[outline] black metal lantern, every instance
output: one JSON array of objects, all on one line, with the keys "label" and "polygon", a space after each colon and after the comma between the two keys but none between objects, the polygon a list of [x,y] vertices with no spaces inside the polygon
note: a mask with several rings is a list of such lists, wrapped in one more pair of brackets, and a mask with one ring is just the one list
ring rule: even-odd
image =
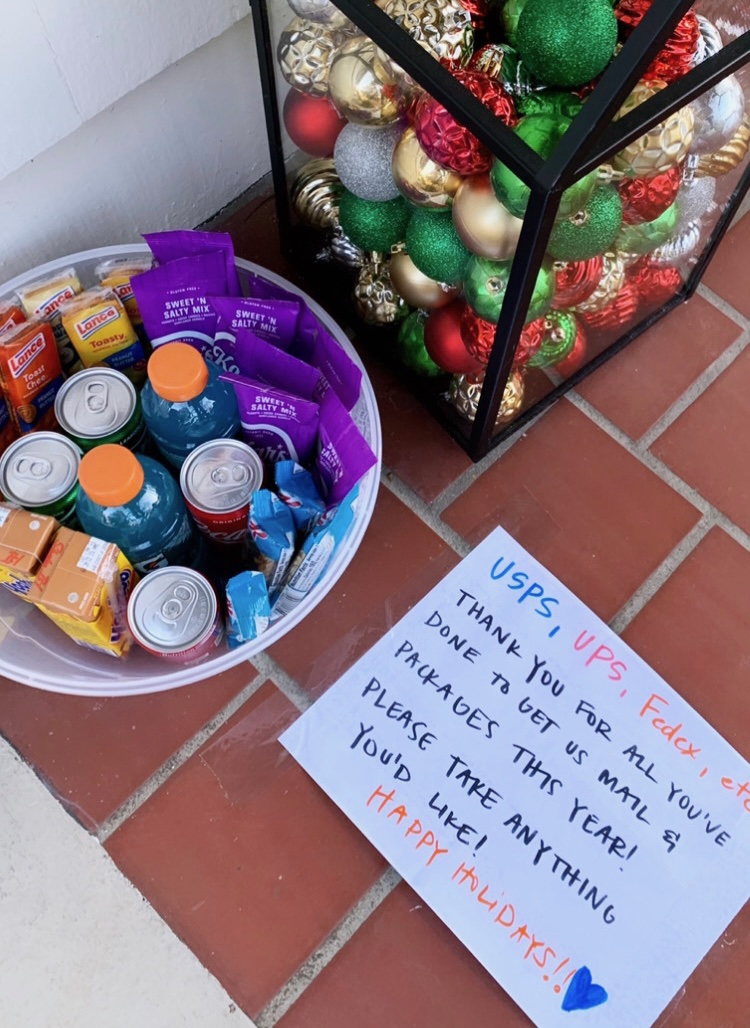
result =
[{"label": "black metal lantern", "polygon": [[[459,79],[372,0],[335,0],[335,6],[392,64],[407,83],[417,84],[487,149],[508,180],[525,185],[525,207],[514,254],[488,282],[499,297],[493,315],[475,304],[467,319],[479,319],[485,344],[469,377],[457,373],[424,377],[399,364],[401,376],[475,461],[692,294],[750,184],[750,163],[745,157],[750,139],[750,102],[745,111],[742,84],[750,57],[750,8],[745,0],[706,0],[693,5],[684,0],[617,0],[638,7],[638,17],[597,79],[584,87],[579,109],[545,158],[490,110]],[[598,197],[618,193],[619,203],[643,186],[637,155],[646,153],[651,178],[660,167],[659,152],[664,125],[679,117],[687,108],[691,124],[703,111],[700,145],[688,141],[674,159],[683,192],[684,217],[679,221],[679,203],[672,209],[672,220],[657,231],[658,217],[624,226],[600,256],[593,287],[610,275],[610,287],[593,300],[548,310],[535,303],[541,269],[566,296],[562,283],[584,272],[582,252],[566,243],[592,215],[587,205],[575,210],[576,184],[593,180]],[[301,268],[313,291],[362,337],[391,359],[398,360],[394,326],[371,326],[357,320],[350,302],[354,260],[321,264],[321,232],[294,217],[287,176],[300,162],[287,160],[277,92],[278,71],[266,0],[252,0],[281,242],[286,256]],[[672,82],[644,87],[643,76],[670,43],[686,15],[699,15],[701,50]],[[522,59],[507,87],[528,111],[530,94],[544,98],[550,88],[524,72]],[[731,139],[709,136],[727,89],[735,95]],[[489,12],[497,19],[504,3],[515,4],[515,13],[537,0],[499,0]],[[716,204],[711,187],[694,184],[714,175],[719,188]],[[503,45],[508,41],[491,29],[484,38]],[[406,130],[410,114],[402,110],[399,125]],[[298,0],[287,15],[306,10]],[[722,38],[711,19],[721,23],[726,38]]]}]

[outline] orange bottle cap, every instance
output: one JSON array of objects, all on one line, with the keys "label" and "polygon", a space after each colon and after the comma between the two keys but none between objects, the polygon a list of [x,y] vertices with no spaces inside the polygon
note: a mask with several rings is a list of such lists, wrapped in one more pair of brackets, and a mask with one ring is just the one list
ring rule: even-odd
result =
[{"label": "orange bottle cap", "polygon": [[103,444],[89,451],[82,457],[79,468],[79,483],[84,492],[93,502],[103,506],[119,506],[129,502],[136,496],[143,486],[144,480],[144,471],[136,456],[124,446],[116,444]]},{"label": "orange bottle cap", "polygon": [[195,398],[204,390],[210,378],[207,365],[201,354],[193,347],[185,343],[175,342],[163,344],[155,349],[148,362],[147,371],[150,383],[155,392],[164,399],[173,402],[182,402]]}]

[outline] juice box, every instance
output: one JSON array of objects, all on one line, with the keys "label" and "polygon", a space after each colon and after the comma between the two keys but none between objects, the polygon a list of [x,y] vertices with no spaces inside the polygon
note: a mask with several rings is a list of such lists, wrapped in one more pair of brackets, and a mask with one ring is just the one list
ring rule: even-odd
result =
[{"label": "juice box", "polygon": [[8,331],[0,337],[0,381],[7,403],[10,416],[18,432],[22,434],[34,430],[55,430],[58,426],[54,411],[54,400],[63,380],[58,351],[50,324],[36,317]]},{"label": "juice box", "polygon": [[61,367],[66,376],[81,368],[81,363],[63,326],[60,315],[60,307],[83,290],[75,268],[70,267],[52,276],[19,288],[16,292],[27,318],[38,317],[50,323],[58,350]]},{"label": "juice box", "polygon": [[29,600],[29,592],[39,570],[50,548],[58,523],[53,517],[31,513],[22,509],[0,504],[0,584],[25,600]]},{"label": "juice box", "polygon": [[128,651],[132,640],[127,628],[126,613],[127,603],[137,578],[131,564],[116,546],[81,532],[60,527],[29,592],[29,600],[79,645],[119,658]]},{"label": "juice box", "polygon": [[85,368],[104,365],[121,371],[137,384],[143,384],[146,372],[146,357],[141,343],[120,299],[112,290],[99,288],[86,291],[63,305],[61,311],[63,326]]}]

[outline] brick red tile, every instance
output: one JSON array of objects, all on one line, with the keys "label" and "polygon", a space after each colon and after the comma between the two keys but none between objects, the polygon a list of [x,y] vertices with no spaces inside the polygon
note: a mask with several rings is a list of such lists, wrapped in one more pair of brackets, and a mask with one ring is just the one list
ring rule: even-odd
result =
[{"label": "brick red tile", "polygon": [[339,676],[457,563],[459,558],[442,540],[385,487],[381,487],[372,519],[359,550],[337,585],[311,614],[269,650],[270,655],[310,693],[319,694],[336,681]]},{"label": "brick red tile", "polygon": [[716,380],[652,445],[651,450],[680,476],[746,532],[750,532],[750,479],[745,472],[750,465],[750,348],[742,353]]},{"label": "brick red tile", "polygon": [[580,384],[578,392],[630,436],[637,439],[646,432],[705,370],[740,334],[742,329],[700,296],[695,296],[660,321]]},{"label": "brick red tile", "polygon": [[704,283],[744,315],[750,318],[750,293],[747,288],[747,266],[750,255],[750,215],[745,215],[727,234],[715,255],[703,279]]},{"label": "brick red tile", "polygon": [[455,1028],[462,1026],[476,1028],[526,1028],[531,1022],[462,944],[409,887],[402,883],[386,898],[332,962],[316,978],[278,1024],[278,1028]]},{"label": "brick red tile", "polygon": [[276,740],[299,713],[272,683],[267,683],[107,841],[107,849],[125,874],[250,1016],[257,1014],[386,868],[383,860]]},{"label": "brick red tile", "polygon": [[444,520],[472,543],[477,543],[499,523],[602,618],[609,620],[698,520],[697,511],[566,400],[561,400],[444,512]]},{"label": "brick red tile", "polygon": [[257,671],[246,662],[207,681],[151,695],[116,698],[95,698],[59,695],[0,678],[0,733],[34,766],[72,815],[90,829],[98,825],[116,809],[183,744],[190,739],[251,681]]}]

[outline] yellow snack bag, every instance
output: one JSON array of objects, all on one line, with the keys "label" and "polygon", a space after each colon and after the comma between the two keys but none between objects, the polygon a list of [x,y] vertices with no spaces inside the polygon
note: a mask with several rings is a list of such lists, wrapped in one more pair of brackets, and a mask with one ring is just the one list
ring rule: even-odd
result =
[{"label": "yellow snack bag", "polygon": [[16,289],[16,293],[27,317],[37,316],[50,324],[55,338],[63,374],[67,376],[81,368],[81,362],[64,329],[60,315],[60,308],[83,290],[75,268],[70,267],[52,276]]},{"label": "yellow snack bag", "polygon": [[61,315],[64,328],[84,366],[89,367],[103,365],[119,370],[140,386],[145,380],[146,368],[146,358],[143,347],[121,301],[112,290],[98,288],[86,291],[63,305]]}]

